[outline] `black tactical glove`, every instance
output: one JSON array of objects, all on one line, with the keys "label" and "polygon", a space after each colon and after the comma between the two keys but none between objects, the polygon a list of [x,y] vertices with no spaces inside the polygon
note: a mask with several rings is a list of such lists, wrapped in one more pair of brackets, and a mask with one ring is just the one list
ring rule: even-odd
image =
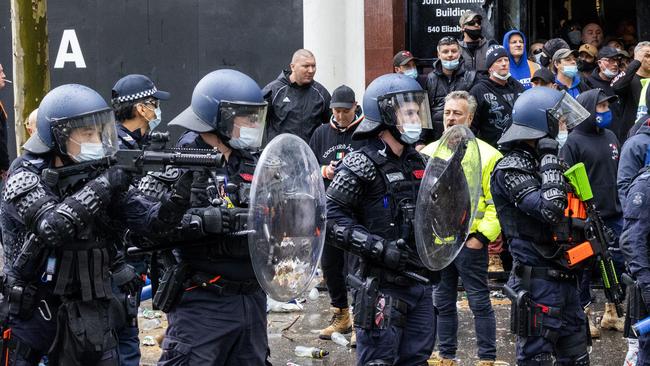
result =
[{"label": "black tactical glove", "polygon": [[188,206],[191,196],[192,186],[194,175],[192,171],[187,171],[182,174],[178,181],[174,184],[170,200],[173,200],[177,203],[186,203]]},{"label": "black tactical glove", "polygon": [[187,214],[195,215],[201,218],[201,225],[203,233],[214,234],[226,234],[231,232],[231,213],[229,209],[218,207],[209,206],[204,208],[192,208],[187,211]]},{"label": "black tactical glove", "polygon": [[112,272],[112,277],[114,284],[118,286],[121,290],[135,297],[140,290],[141,290],[144,283],[141,278],[136,272],[132,266],[127,264],[119,264]]},{"label": "black tactical glove", "polygon": [[539,140],[537,144],[537,153],[540,158],[544,156],[549,154],[557,156],[559,151],[559,142],[551,137],[546,137]]},{"label": "black tactical glove", "polygon": [[103,173],[103,177],[108,181],[110,188],[112,192],[123,192],[127,191],[131,182],[132,178],[126,171],[118,167],[114,166],[108,169]]},{"label": "black tactical glove", "polygon": [[409,258],[408,252],[403,246],[403,240],[396,241],[385,241],[383,250],[381,255],[383,263],[390,269],[400,271],[404,269]]}]

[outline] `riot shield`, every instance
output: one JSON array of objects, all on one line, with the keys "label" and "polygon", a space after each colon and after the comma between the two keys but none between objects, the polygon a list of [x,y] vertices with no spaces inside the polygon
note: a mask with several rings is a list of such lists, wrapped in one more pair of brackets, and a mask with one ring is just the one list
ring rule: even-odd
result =
[{"label": "riot shield", "polygon": [[295,135],[281,134],[273,139],[265,148],[256,167],[251,189],[248,227],[251,231],[249,235],[249,246],[253,268],[259,283],[270,297],[278,301],[286,301],[296,298],[307,288],[315,273],[323,248],[325,235],[326,211],[325,191],[318,161],[307,144]]},{"label": "riot shield", "polygon": [[428,163],[421,184],[416,205],[415,232],[417,251],[424,265],[431,270],[440,270],[452,262],[461,250],[472,226],[481,192],[481,162],[478,144],[472,132],[466,126],[453,126],[444,133]]}]

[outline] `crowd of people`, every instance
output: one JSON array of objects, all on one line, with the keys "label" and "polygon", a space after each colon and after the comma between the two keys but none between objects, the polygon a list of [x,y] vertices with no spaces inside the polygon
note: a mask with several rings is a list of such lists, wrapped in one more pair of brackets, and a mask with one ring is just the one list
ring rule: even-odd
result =
[{"label": "crowd of people", "polygon": [[[265,295],[256,278],[245,236],[230,236],[246,228],[250,189],[260,151],[278,135],[289,132],[307,142],[318,162],[327,193],[327,229],[321,265],[331,304],[332,322],[318,333],[321,339],[331,339],[334,333],[350,334],[358,365],[458,365],[458,284],[461,279],[473,315],[480,366],[494,365],[497,359],[496,321],[490,298],[488,271],[510,272],[506,287],[514,293],[512,328],[517,337],[517,365],[589,365],[588,344],[603,329],[613,329],[635,339],[628,325],[647,316],[650,305],[647,204],[650,127],[648,83],[650,79],[650,41],[638,42],[625,23],[616,37],[605,38],[600,24],[567,22],[558,38],[528,42],[520,30],[507,31],[500,43],[483,37],[481,15],[468,10],[458,19],[463,36],[440,38],[430,73],[422,73],[422,64],[406,49],[395,54],[391,72],[370,82],[361,99],[345,84],[331,92],[315,80],[316,56],[306,48],[295,51],[288,68],[264,88],[238,70],[211,71],[195,85],[190,106],[167,124],[184,129],[176,147],[219,151],[224,166],[205,172],[169,167],[163,171],[132,173],[114,165],[100,169],[100,162],[120,150],[145,149],[162,120],[162,104],[171,97],[144,75],[130,74],[115,82],[108,102],[92,88],[70,83],[51,90],[25,123],[32,135],[11,165],[0,157],[4,180],[0,220],[4,258],[1,364],[36,365],[47,355],[50,365],[139,365],[137,309],[144,276],[154,283],[153,304],[166,313],[169,320],[158,365],[269,365]],[[419,190],[428,161],[439,164],[441,145],[460,140],[477,142],[481,171],[477,213],[457,255],[443,268],[430,269],[417,255],[414,222]],[[618,300],[608,297],[601,324],[593,323],[592,286],[600,273],[591,259],[572,264],[567,253],[592,238],[585,230],[597,216],[619,279],[627,271],[637,282],[628,288],[627,325]],[[583,163],[594,196],[574,207],[593,208],[596,216],[581,217],[570,207],[576,192],[564,175],[567,168]],[[646,335],[639,335],[639,365],[647,363],[650,344]],[[150,248],[151,255],[129,255],[128,247]],[[0,103],[0,123],[7,118]],[[0,65],[0,89],[5,85]]]}]

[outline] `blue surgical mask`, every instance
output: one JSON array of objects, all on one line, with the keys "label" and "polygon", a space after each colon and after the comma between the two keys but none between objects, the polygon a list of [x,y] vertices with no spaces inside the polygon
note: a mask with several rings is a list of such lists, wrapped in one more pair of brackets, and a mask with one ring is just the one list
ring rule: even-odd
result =
[{"label": "blue surgical mask", "polygon": [[458,68],[459,64],[459,59],[455,59],[455,60],[448,61],[444,60],[441,60],[442,67],[449,70],[455,70]]},{"label": "blue surgical mask", "polygon": [[559,143],[560,148],[565,144],[568,136],[568,131],[564,130],[566,131],[559,131],[557,136],[556,139]]},{"label": "blue surgical mask", "polygon": [[410,69],[403,72],[404,74],[405,75],[414,79],[416,79],[418,75],[418,73],[416,68],[412,68],[414,69]]},{"label": "blue surgical mask", "polygon": [[608,112],[596,112],[596,125],[601,128],[607,128],[611,125],[612,119],[612,114],[611,110],[606,111]]},{"label": "blue surgical mask", "polygon": [[405,132],[401,133],[400,139],[404,142],[408,144],[413,144],[419,140],[421,134],[422,128],[420,124],[405,124],[403,127],[404,131]]},{"label": "blue surgical mask", "polygon": [[153,119],[147,122],[150,130],[154,130],[161,122],[162,112],[161,113],[161,109],[158,105],[158,107],[156,107],[154,111],[156,116],[157,117]]},{"label": "blue surgical mask", "polygon": [[563,68],[563,74],[568,77],[571,78],[575,77],[577,75],[578,71],[577,66],[575,65],[565,65]]},{"label": "blue surgical mask", "polygon": [[606,69],[602,70],[603,74],[608,78],[610,79],[614,78],[617,74],[617,73],[605,68]]},{"label": "blue surgical mask", "polygon": [[77,162],[82,162],[101,159],[105,156],[104,148],[102,143],[80,143],[80,153],[72,158]]},{"label": "blue surgical mask", "polygon": [[253,147],[259,147],[259,142],[260,132],[258,128],[240,127],[240,138],[232,138],[229,142],[230,146],[236,149],[245,149]]}]

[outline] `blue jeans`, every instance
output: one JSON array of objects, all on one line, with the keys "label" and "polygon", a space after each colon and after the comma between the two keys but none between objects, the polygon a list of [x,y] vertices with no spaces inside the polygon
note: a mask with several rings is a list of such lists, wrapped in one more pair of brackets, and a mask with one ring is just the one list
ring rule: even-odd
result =
[{"label": "blue jeans", "polygon": [[438,312],[437,327],[440,355],[444,358],[452,359],[456,357],[457,346],[458,316],[456,304],[458,280],[459,276],[462,280],[467,296],[470,308],[474,316],[475,327],[478,349],[478,355],[481,360],[496,360],[496,323],[494,311],[490,302],[487,271],[488,263],[487,245],[481,249],[474,249],[463,247],[456,259],[448,266],[441,271],[441,279],[434,291],[434,302]]},{"label": "blue jeans", "polygon": [[[432,289],[430,285],[418,284],[410,287],[380,286],[380,291],[386,295],[396,297],[407,304],[407,313],[404,328],[392,325],[385,329],[377,329],[365,330],[357,327],[357,365],[362,366],[372,360],[383,360],[392,365],[412,366],[417,365],[426,365],[427,361],[433,350],[435,342],[435,313],[431,299]],[[360,307],[355,307],[356,312]],[[393,309],[393,315],[397,311]]]}]

